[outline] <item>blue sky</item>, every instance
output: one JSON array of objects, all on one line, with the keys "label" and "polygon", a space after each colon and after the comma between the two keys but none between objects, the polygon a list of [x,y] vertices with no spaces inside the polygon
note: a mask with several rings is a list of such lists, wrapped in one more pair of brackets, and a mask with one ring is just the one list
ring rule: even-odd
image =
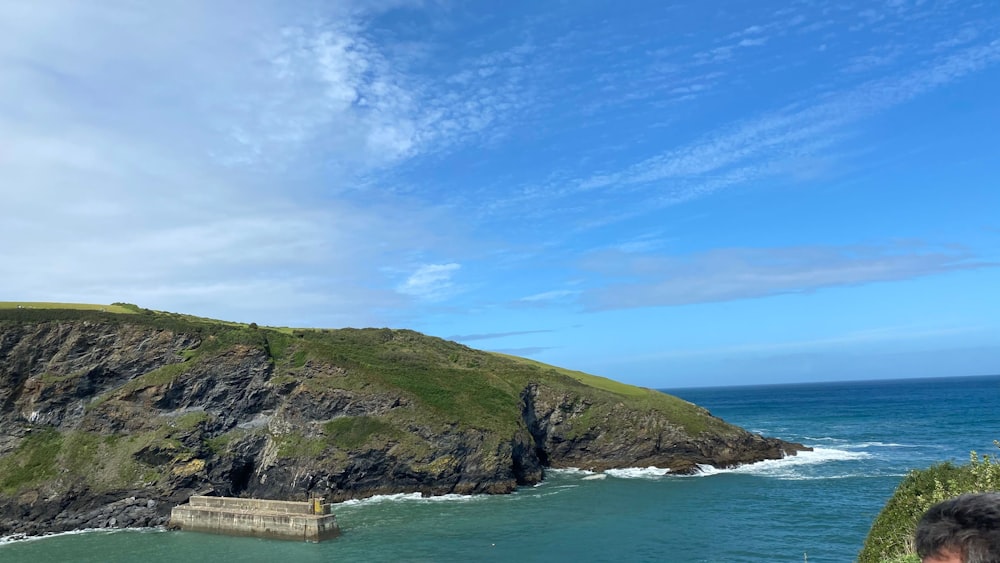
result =
[{"label": "blue sky", "polygon": [[0,295],[6,300],[133,302],[146,307],[269,325],[401,327],[653,387],[987,374],[1000,370],[1000,6],[990,1],[780,2],[408,2],[23,2],[0,0],[0,241]]}]

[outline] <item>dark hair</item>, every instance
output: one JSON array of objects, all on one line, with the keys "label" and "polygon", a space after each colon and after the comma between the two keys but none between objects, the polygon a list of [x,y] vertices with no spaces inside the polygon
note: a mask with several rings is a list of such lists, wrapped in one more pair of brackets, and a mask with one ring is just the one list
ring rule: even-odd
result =
[{"label": "dark hair", "polygon": [[928,509],[918,524],[915,535],[916,552],[922,559],[929,556],[940,556],[949,551],[961,553],[963,563],[1000,563],[1000,493],[980,493],[978,494],[966,494],[938,503]]}]

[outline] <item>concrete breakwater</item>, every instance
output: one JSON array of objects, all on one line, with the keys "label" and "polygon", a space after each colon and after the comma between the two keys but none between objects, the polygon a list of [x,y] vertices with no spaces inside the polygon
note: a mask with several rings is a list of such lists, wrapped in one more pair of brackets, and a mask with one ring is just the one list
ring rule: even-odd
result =
[{"label": "concrete breakwater", "polygon": [[335,517],[331,512],[331,504],[325,503],[320,499],[304,502],[224,497],[192,496],[187,504],[174,507],[171,512],[170,527],[185,530],[222,534],[317,542],[336,537],[341,533]]}]

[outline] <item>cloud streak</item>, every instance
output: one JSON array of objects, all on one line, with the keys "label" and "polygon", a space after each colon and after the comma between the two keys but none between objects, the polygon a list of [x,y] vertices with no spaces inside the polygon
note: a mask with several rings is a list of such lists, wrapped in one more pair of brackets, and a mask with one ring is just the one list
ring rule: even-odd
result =
[{"label": "cloud streak", "polygon": [[907,247],[859,246],[797,247],[760,249],[740,248],[722,249],[680,257],[637,256],[616,252],[601,253],[587,259],[585,267],[622,280],[588,292],[583,297],[584,306],[592,310],[604,310],[728,301],[814,291],[824,288],[909,279],[953,271],[995,267],[1000,264],[977,260],[974,256],[948,249],[914,249]]},{"label": "cloud streak", "polygon": [[455,335],[447,337],[448,339],[462,342],[480,340],[492,339],[533,334],[548,333],[555,332],[550,329],[540,329],[538,330],[529,330],[505,332],[461,335]]},{"label": "cloud streak", "polygon": [[397,292],[427,301],[439,301],[451,293],[454,289],[452,281],[453,275],[461,268],[460,264],[454,263],[445,264],[422,264],[397,287]]},{"label": "cloud streak", "polygon": [[548,302],[561,300],[578,295],[581,290],[552,290],[545,292],[534,294],[520,298],[519,301],[529,303]]},{"label": "cloud streak", "polygon": [[[667,148],[639,160],[588,158],[582,161],[592,172],[580,175],[580,168],[555,172],[544,184],[526,184],[503,195],[488,208],[494,214],[518,214],[536,219],[558,216],[575,217],[582,229],[601,227],[670,206],[706,197],[725,189],[752,185],[758,181],[787,178],[798,182],[804,179],[795,172],[803,161],[848,159],[858,147],[859,130],[866,119],[887,112],[938,89],[1000,63],[1000,41],[965,29],[960,33],[961,41],[941,42],[933,50],[909,43],[878,44],[855,56],[839,55],[846,62],[825,82],[810,84],[796,96],[786,92],[774,99],[796,99],[793,103],[749,117],[720,123],[704,135],[686,142],[673,135]],[[666,92],[688,97],[709,96],[705,83],[734,80],[731,60],[710,75],[684,61],[685,50],[666,50],[665,58],[675,65],[660,71],[659,78],[672,84],[668,89],[635,86],[649,96],[663,98]],[[796,28],[816,24],[785,14],[787,20],[752,26],[723,40],[721,45],[699,52],[703,59],[722,49],[731,54],[741,41],[750,41],[754,50],[765,49],[756,61],[762,65],[781,58],[769,47],[784,48]],[[640,69],[627,68],[617,86],[642,69],[655,74],[666,61],[643,60]],[[892,18],[926,18],[937,9],[913,7],[914,13],[892,14]],[[858,76],[859,71],[895,63],[879,77]],[[627,133],[640,139],[662,135],[642,128]],[[925,29],[930,36],[951,36],[947,29]],[[603,111],[624,110],[631,102],[621,101]],[[610,203],[615,206],[616,214],[606,213]]]},{"label": "cloud streak", "polygon": [[522,348],[517,348],[495,349],[491,351],[503,354],[525,357],[534,356],[555,348],[553,347],[520,347]]},{"label": "cloud streak", "polygon": [[[847,92],[832,94],[832,99],[800,110],[790,108],[724,129],[686,146],[644,160],[618,173],[590,177],[577,184],[571,191],[578,193],[604,188],[615,190],[630,186],[659,185],[667,181],[681,182],[680,187],[670,188],[660,196],[662,202],[682,201],[706,195],[729,185],[747,182],[767,174],[775,165],[791,156],[798,156],[800,147],[813,143],[821,143],[821,139],[844,126],[912,99],[922,94],[1000,61],[1000,39],[985,45],[973,47],[935,61],[923,68],[908,74],[868,82]],[[713,182],[710,176],[729,173],[738,172],[725,182]]]}]

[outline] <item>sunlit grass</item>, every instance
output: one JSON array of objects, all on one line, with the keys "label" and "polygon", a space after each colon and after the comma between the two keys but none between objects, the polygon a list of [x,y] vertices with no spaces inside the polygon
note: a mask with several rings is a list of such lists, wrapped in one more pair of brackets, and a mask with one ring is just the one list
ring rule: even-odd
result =
[{"label": "sunlit grass", "polygon": [[36,302],[12,302],[0,301],[0,309],[51,309],[74,310],[100,311],[112,313],[125,314],[135,314],[135,311],[119,305],[109,305],[76,303]]},{"label": "sunlit grass", "polygon": [[623,383],[607,378],[590,374],[584,372],[557,367],[533,360],[521,357],[504,354],[496,352],[490,352],[496,355],[535,366],[545,370],[552,370],[572,378],[583,384],[615,393],[620,395],[637,397],[648,395],[652,390]]}]

